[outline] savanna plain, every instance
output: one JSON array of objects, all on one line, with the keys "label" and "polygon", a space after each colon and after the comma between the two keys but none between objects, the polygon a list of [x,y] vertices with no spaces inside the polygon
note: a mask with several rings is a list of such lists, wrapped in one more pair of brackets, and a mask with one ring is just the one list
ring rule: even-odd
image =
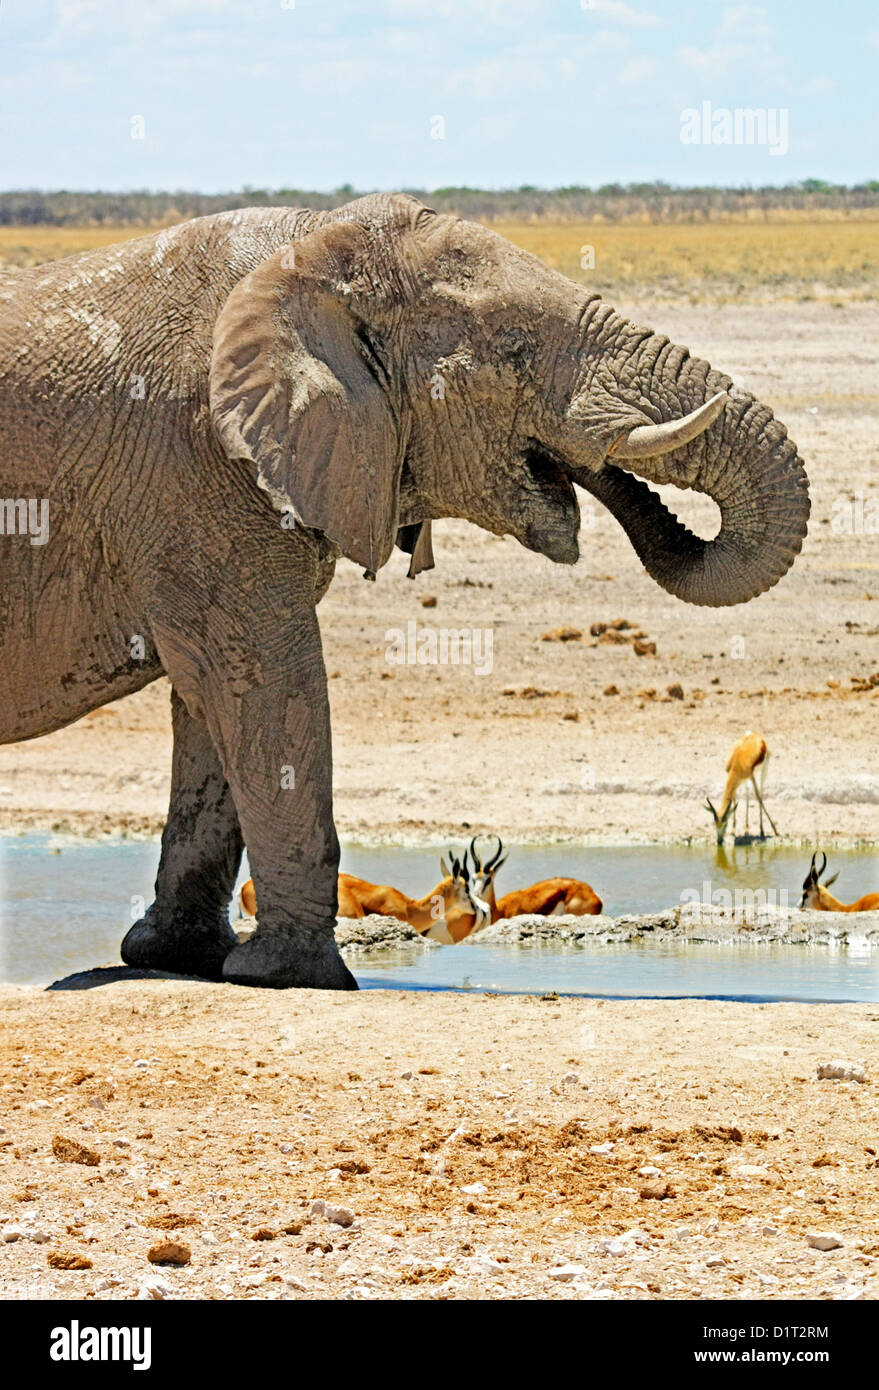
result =
[{"label": "savanna plain", "polygon": [[[140,979],[62,994],[2,985],[0,1276],[5,1296],[113,1298],[873,1298],[879,1288],[879,1131],[874,1060],[879,1006],[600,1000],[372,992],[344,997]],[[566,570],[457,520],[435,526],[436,569],[408,582],[401,554],[370,585],[345,561],[320,608],[333,714],[336,816],[341,836],[368,844],[431,844],[496,830],[508,842],[686,842],[710,837],[705,795],[720,796],[728,748],[749,728],[761,732],[772,750],[766,798],[784,840],[811,850],[877,842],[879,785],[872,758],[879,734],[879,222],[853,218],[691,226],[521,223],[497,229],[724,370],[772,406],[798,443],[810,475],[813,512],[803,554],[778,587],[741,609],[684,607],[649,581],[617,523],[584,496],[580,564]],[[158,834],[167,805],[171,748],[167,685],[161,682],[42,740],[0,749],[0,827],[103,836]],[[398,665],[387,657],[394,632],[409,627],[490,633],[490,661],[469,665]],[[130,236],[132,228],[0,228],[0,271]],[[712,503],[678,493],[673,508],[702,535],[717,528]],[[835,1057],[867,1060],[863,1080],[817,1079],[818,1067]],[[436,877],[433,852],[425,860],[425,892]]]}]

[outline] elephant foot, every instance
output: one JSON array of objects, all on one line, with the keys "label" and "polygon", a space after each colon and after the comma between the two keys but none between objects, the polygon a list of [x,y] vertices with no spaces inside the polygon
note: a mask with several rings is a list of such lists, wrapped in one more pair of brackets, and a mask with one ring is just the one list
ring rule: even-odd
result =
[{"label": "elephant foot", "polygon": [[236,984],[270,988],[297,988],[356,990],[359,986],[342,959],[331,927],[323,928],[294,928],[287,931],[258,931],[248,940],[235,946],[225,959],[222,974],[224,980]]},{"label": "elephant foot", "polygon": [[230,953],[239,943],[224,914],[210,920],[193,920],[180,912],[158,915],[154,906],[130,928],[123,940],[120,951],[123,961],[130,966],[193,975],[220,982],[223,978],[223,964]]}]

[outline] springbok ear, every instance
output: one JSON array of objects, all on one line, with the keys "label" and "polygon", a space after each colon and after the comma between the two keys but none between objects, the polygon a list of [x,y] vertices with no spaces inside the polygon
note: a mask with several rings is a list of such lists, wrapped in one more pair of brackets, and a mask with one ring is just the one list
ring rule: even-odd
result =
[{"label": "springbok ear", "polygon": [[440,867],[444,878],[448,878],[452,876],[443,856],[440,859]]},{"label": "springbok ear", "polygon": [[829,878],[825,880],[824,887],[828,887],[834,883],[838,879],[840,870],[838,871]]},{"label": "springbok ear", "polygon": [[210,376],[210,402],[213,423],[228,457],[253,461],[259,482],[280,510],[291,510],[302,524],[325,533],[350,559],[375,573],[388,559],[397,536],[399,483],[405,444],[394,423],[400,416],[388,394],[394,389],[371,344],[365,316],[385,295],[372,264],[368,232],[356,222],[332,223],[274,254],[241,280],[227,299],[215,325]]}]

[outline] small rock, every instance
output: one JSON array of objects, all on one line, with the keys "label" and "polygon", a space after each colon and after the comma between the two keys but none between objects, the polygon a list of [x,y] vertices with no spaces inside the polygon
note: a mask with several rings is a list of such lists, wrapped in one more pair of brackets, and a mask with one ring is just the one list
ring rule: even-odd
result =
[{"label": "small rock", "polygon": [[569,1072],[562,1079],[562,1084],[566,1086],[571,1086],[579,1084],[579,1075],[575,1072]]},{"label": "small rock", "polygon": [[150,1063],[147,1059],[137,1059],[133,1061],[133,1066],[137,1069],[145,1069],[149,1067]]},{"label": "small rock", "polygon": [[30,1238],[32,1242],[39,1244],[44,1244],[49,1242],[51,1238],[49,1233],[42,1229],[38,1229],[30,1233]]},{"label": "small rock", "polygon": [[590,1153],[598,1155],[607,1155],[613,1152],[614,1145],[612,1141],[609,1141],[605,1143],[591,1146],[589,1150]]},{"label": "small rock", "polygon": [[214,1246],[219,1245],[219,1240],[215,1233],[208,1231],[203,1231],[200,1238],[203,1244]]},{"label": "small rock", "polygon": [[724,1266],[727,1264],[726,1260],[722,1255],[714,1254],[707,1257],[704,1262],[707,1268],[714,1268]]},{"label": "small rock", "polygon": [[707,1234],[715,1234],[719,1229],[719,1221],[715,1219],[711,1219],[706,1224],[704,1229]]},{"label": "small rock", "polygon": [[345,1227],[352,1225],[355,1219],[355,1215],[350,1209],[328,1203],[322,1199],[317,1199],[312,1202],[311,1211],[312,1216],[322,1216],[329,1222]]},{"label": "small rock", "polygon": [[866,1076],[863,1064],[850,1063],[843,1060],[836,1059],[828,1063],[819,1065],[817,1069],[817,1079],[832,1079],[858,1082],[862,1084],[866,1083]]},{"label": "small rock", "polygon": [[127,1149],[131,1147],[130,1141],[124,1138],[118,1138],[113,1141],[113,1147],[120,1149]]},{"label": "small rock", "polygon": [[677,700],[684,700],[684,691],[682,686],[678,683],[673,683],[667,687],[667,694],[670,699]]},{"label": "small rock", "polygon": [[[137,1301],[148,1301],[152,1300],[159,1301],[169,1298],[172,1292],[169,1286],[160,1280],[149,1280],[138,1290]],[[232,1292],[230,1287],[227,1292]]]},{"label": "small rock", "polygon": [[2,1240],[7,1243],[12,1243],[24,1237],[25,1233],[24,1229],[17,1225],[6,1225],[2,1231]]},{"label": "small rock", "polygon": [[147,1259],[153,1264],[185,1265],[189,1263],[191,1256],[190,1246],[172,1239],[166,1239],[155,1243],[147,1252]]},{"label": "small rock", "polygon": [[765,1224],[761,1230],[761,1234],[765,1237],[772,1237],[780,1234],[777,1228],[770,1224]]},{"label": "small rock", "polygon": [[599,1241],[599,1252],[605,1254],[617,1257],[630,1253],[630,1247],[623,1241],[618,1238],[604,1238]]},{"label": "small rock", "polygon": [[67,1270],[87,1270],[92,1268],[92,1261],[85,1256],[77,1253],[58,1251],[51,1251],[48,1256],[48,1265],[53,1268]]},{"label": "small rock", "polygon": [[661,1176],[661,1169],[652,1165],[646,1165],[638,1170],[639,1176],[646,1178],[658,1177]]},{"label": "small rock", "polygon": [[401,1079],[408,1080],[412,1079],[413,1075],[412,1070],[405,1070],[401,1075]]},{"label": "small rock", "polygon": [[673,1239],[681,1241],[692,1238],[692,1229],[686,1226],[682,1226],[675,1229],[673,1233]]},{"label": "small rock", "polygon": [[610,684],[604,688],[603,693],[606,696],[618,696],[620,692],[618,688],[615,684]]},{"label": "small rock", "polygon": [[461,1188],[462,1193],[467,1195],[476,1196],[484,1194],[487,1190],[485,1185],[478,1181],[474,1183]]},{"label": "small rock", "polygon": [[823,1251],[830,1251],[844,1246],[844,1241],[839,1234],[832,1232],[808,1232],[806,1236],[807,1244],[811,1247]]},{"label": "small rock", "polygon": [[101,1154],[76,1140],[64,1137],[60,1135],[55,1135],[52,1141],[52,1151],[55,1157],[61,1162],[69,1162],[81,1164],[88,1166],[98,1166],[101,1161]]},{"label": "small rock", "polygon": [[639,1190],[639,1196],[641,1200],[665,1200],[674,1198],[676,1194],[675,1190],[670,1182],[666,1181],[660,1181],[653,1183],[648,1183]]},{"label": "small rock", "polygon": [[570,1282],[581,1277],[587,1273],[586,1267],[579,1264],[570,1263],[565,1265],[555,1267],[547,1271],[547,1277],[559,1282]]},{"label": "small rock", "polygon": [[541,640],[545,642],[554,641],[565,642],[582,640],[583,634],[579,628],[569,626],[559,626],[542,634]]},{"label": "small rock", "polygon": [[426,594],[421,597],[421,606],[425,608],[436,608],[438,600],[436,596],[431,594]]},{"label": "small rock", "polygon": [[733,1176],[745,1178],[755,1178],[768,1176],[769,1171],[764,1165],[750,1164],[741,1164],[732,1166],[730,1171]]},{"label": "small rock", "polygon": [[276,1239],[277,1233],[273,1228],[262,1226],[253,1231],[250,1238],[257,1241],[264,1241]]}]

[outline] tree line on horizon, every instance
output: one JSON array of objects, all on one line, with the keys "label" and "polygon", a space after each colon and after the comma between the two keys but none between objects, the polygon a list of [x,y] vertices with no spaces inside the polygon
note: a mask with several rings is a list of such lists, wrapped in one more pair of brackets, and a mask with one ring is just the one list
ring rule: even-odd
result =
[{"label": "tree line on horizon", "polygon": [[[656,221],[699,222],[782,212],[850,212],[879,207],[879,179],[852,186],[811,179],[783,186],[747,187],[677,187],[664,182],[607,184],[592,190],[584,185],[545,189],[528,185],[501,190],[454,187],[407,190],[438,211],[486,221],[526,221],[544,219],[563,221]],[[239,192],[209,194],[179,190],[171,192],[134,191],[130,192],[13,190],[0,193],[0,226],[67,225],[150,225],[251,206],[287,206],[331,210],[362,194],[347,183],[330,193],[293,189],[268,190],[246,187]]]}]

